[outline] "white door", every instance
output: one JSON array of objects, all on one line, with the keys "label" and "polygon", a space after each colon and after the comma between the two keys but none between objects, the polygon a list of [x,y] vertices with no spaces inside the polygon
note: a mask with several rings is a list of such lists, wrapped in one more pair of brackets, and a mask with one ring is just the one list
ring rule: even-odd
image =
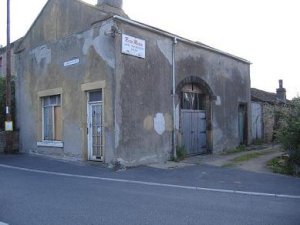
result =
[{"label": "white door", "polygon": [[102,92],[100,91],[96,91],[94,92],[89,92],[88,95],[88,116],[87,121],[88,143],[88,159],[91,160],[103,160],[103,126],[102,105]]}]

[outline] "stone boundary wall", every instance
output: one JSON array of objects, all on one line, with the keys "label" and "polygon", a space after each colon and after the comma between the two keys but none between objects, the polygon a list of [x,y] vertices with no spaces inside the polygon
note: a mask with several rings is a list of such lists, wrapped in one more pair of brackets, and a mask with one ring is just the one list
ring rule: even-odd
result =
[{"label": "stone boundary wall", "polygon": [[[15,131],[13,133],[13,152],[18,151],[19,145],[19,132]],[[6,131],[0,131],[0,153],[3,153],[5,148],[6,143],[5,132]]]}]

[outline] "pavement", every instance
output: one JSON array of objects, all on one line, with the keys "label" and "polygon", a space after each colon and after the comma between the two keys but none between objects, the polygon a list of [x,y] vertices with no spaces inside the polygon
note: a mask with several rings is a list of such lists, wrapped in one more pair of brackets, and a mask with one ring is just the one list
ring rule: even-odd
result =
[{"label": "pavement", "polygon": [[[259,173],[273,173],[267,166],[267,162],[272,159],[277,157],[283,154],[282,148],[278,145],[268,144],[270,145],[252,146],[249,147],[244,151],[233,153],[221,153],[217,154],[201,155],[189,157],[179,162],[175,162],[169,161],[162,163],[150,164],[149,166],[154,168],[165,169],[170,169],[181,168],[189,166],[198,165],[209,165],[219,167],[229,167],[242,169],[248,171]],[[253,153],[257,153],[261,154],[261,155],[252,159],[240,162],[234,162],[235,158],[247,155]]]}]

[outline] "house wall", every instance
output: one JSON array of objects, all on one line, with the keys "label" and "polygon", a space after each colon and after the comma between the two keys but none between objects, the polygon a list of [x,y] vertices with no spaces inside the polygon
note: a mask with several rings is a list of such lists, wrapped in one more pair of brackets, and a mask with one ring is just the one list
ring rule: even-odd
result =
[{"label": "house wall", "polygon": [[76,0],[49,0],[46,4],[37,18],[34,22],[22,41],[21,45],[18,50],[26,49],[26,50],[43,45],[45,43],[51,43],[66,37],[73,34],[82,32],[92,25],[96,21],[102,20],[110,16],[109,15],[93,6]]},{"label": "house wall", "polygon": [[[121,54],[121,33],[116,36],[116,62],[118,66],[116,70],[116,100],[115,104],[116,112],[115,116],[116,130],[116,150],[120,160],[126,163],[134,164],[138,161],[147,162],[168,159],[172,148],[172,115],[173,111],[172,104],[172,48],[173,40],[165,36],[142,29],[128,24],[118,23],[117,27],[120,32],[146,41],[146,59]],[[208,126],[212,140],[211,151],[216,152],[239,145],[238,124],[238,104],[246,104],[248,113],[247,124],[247,144],[250,140],[250,93],[250,81],[249,64],[240,61],[224,55],[187,44],[179,41],[176,46],[176,87],[187,77],[197,77],[206,82],[212,91],[215,99],[211,101],[212,120]],[[159,134],[155,128],[160,125],[165,128],[163,133]],[[176,96],[177,116],[179,112],[179,96]],[[177,131],[179,142],[176,144],[180,145],[180,124]]]},{"label": "house wall", "polygon": [[172,148],[172,97],[171,93],[172,87],[172,67],[171,62],[172,48],[171,50],[172,41],[160,35],[133,27],[125,24],[118,23],[117,25],[120,32],[146,41],[146,55],[145,59],[135,57],[129,55],[121,54],[121,34],[116,35],[116,64],[118,65],[116,69],[116,94],[115,107],[116,111],[115,115],[116,131],[116,153],[120,161],[124,163],[133,165],[143,163],[147,163],[161,161],[168,159]]},{"label": "house wall", "polygon": [[[20,135],[20,147],[21,151],[65,157],[71,157],[81,159],[87,159],[87,96],[86,91],[101,88],[103,88],[104,96],[103,102],[105,107],[104,116],[106,118],[104,126],[104,133],[106,138],[105,147],[108,152],[113,152],[113,111],[112,107],[113,91],[113,80],[115,63],[114,58],[114,43],[112,37],[103,34],[111,29],[111,21],[106,22],[94,25],[94,27],[84,32],[72,35],[54,42],[44,42],[43,45],[29,49],[27,48],[18,54],[18,93],[17,98]],[[42,104],[41,97],[55,94],[61,94],[62,118],[62,133],[63,147],[53,147],[37,146],[38,142],[42,142]],[[73,59],[79,59],[79,63],[68,66],[63,64]]]},{"label": "house wall", "polygon": [[263,103],[251,102],[252,126],[252,141],[258,141],[263,139]]},{"label": "house wall", "polygon": [[238,112],[239,104],[245,104],[247,111],[247,126],[246,124],[247,139],[246,144],[250,142],[250,126],[251,122],[250,113],[250,77],[249,64],[237,60],[224,55],[201,48],[197,48],[193,46],[180,42],[176,46],[176,78],[177,84],[188,76],[195,76],[200,78],[207,83],[212,91],[215,98],[211,103],[212,119],[210,124],[208,124],[208,130],[211,130],[212,140],[211,152],[217,152],[232,148],[239,145],[238,118]]},{"label": "house wall", "polygon": [[264,141],[267,143],[269,143],[273,141],[274,135],[275,116],[275,106],[267,103],[262,103],[263,105],[263,125],[264,135],[263,133]]},{"label": "house wall", "polygon": [[[86,31],[78,32],[83,26],[82,18],[88,18],[88,14],[94,14],[94,8],[90,12],[87,7],[80,8],[77,1],[63,1],[51,0],[44,9],[40,17],[34,24],[19,48],[17,58],[18,69],[17,98],[20,135],[20,150],[62,157],[73,157],[87,160],[87,91],[102,88],[104,92],[104,161],[108,163],[117,160],[127,165],[135,165],[167,160],[172,150],[173,115],[172,98],[172,50],[173,40],[163,35],[123,23],[111,20],[99,21]],[[207,126],[210,151],[216,152],[239,145],[238,118],[239,104],[244,104],[248,110],[247,126],[248,143],[250,139],[250,83],[249,64],[225,55],[179,41],[176,46],[176,88],[181,86],[185,82],[199,79],[209,91],[209,119]],[[62,146],[51,147],[41,146],[42,138],[42,97],[60,93],[62,102]],[[121,33],[145,40],[146,44],[146,55],[145,59],[127,55],[121,53]],[[176,133],[178,141],[175,145],[180,145],[180,112],[179,96],[177,92],[176,96]],[[79,59],[78,63],[68,66],[63,64],[73,59]],[[79,25],[75,28],[71,15],[76,15]],[[60,23],[54,21],[65,21]],[[67,28],[69,23],[71,28]]]},{"label": "house wall", "polygon": [[[5,77],[7,72],[6,71],[6,67],[7,69],[6,65],[7,61],[6,60],[6,48],[2,48],[1,50],[0,48],[0,56],[1,60],[0,71],[0,75],[1,77]],[[14,47],[14,43],[11,47],[11,75],[14,76],[16,75],[15,66],[14,67],[15,63]]]}]

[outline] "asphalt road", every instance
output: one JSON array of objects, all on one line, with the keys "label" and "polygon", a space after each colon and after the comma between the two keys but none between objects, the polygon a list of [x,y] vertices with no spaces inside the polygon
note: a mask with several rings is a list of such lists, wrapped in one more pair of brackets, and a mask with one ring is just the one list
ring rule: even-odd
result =
[{"label": "asphalt road", "polygon": [[107,225],[130,224],[135,225],[149,224],[162,225],[166,224],[179,225],[189,224],[206,225],[236,225],[300,225],[300,179],[276,175],[251,173],[236,169],[228,169],[206,166],[195,166],[172,170],[163,170],[144,167],[135,168],[117,173],[109,169],[93,165],[57,161],[43,158],[24,155],[12,156],[0,155],[0,223],[12,225],[78,225],[93,225],[103,224]]}]

